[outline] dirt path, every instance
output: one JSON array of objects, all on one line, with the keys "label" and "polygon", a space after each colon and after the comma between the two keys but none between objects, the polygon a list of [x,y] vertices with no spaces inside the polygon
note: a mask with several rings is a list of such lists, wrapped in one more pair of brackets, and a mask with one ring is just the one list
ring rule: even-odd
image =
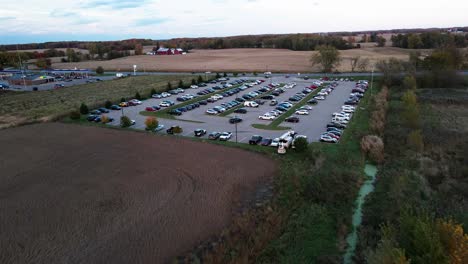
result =
[{"label": "dirt path", "polygon": [[0,263],[159,263],[168,261],[173,257],[190,249],[211,236],[217,234],[230,223],[231,215],[236,203],[254,191],[259,183],[274,175],[275,169],[273,162],[262,156],[240,150],[174,138],[152,136],[142,133],[52,123],[0,130],[0,163],[2,170],[0,178],[0,253]]}]

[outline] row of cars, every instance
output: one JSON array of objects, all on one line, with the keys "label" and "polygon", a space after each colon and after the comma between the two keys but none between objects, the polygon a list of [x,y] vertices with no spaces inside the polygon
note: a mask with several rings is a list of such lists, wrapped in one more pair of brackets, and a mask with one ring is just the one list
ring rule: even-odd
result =
[{"label": "row of cars", "polygon": [[328,125],[327,123],[327,128],[325,132],[321,134],[320,139],[321,142],[335,143],[339,142],[344,130],[347,126],[352,116],[356,109],[356,106],[364,95],[364,94],[368,87],[368,81],[358,81],[350,96],[343,106],[341,107],[341,111],[333,113],[331,121]]},{"label": "row of cars", "polygon": [[[224,112],[230,109],[238,106],[242,104],[245,107],[257,107],[264,102],[256,101],[251,101],[255,98],[262,94],[270,91],[274,87],[279,86],[279,84],[271,84],[268,86],[264,86],[257,90],[238,96],[233,100],[229,102],[225,102],[219,105],[212,108],[206,110],[206,114],[212,115],[216,115]],[[225,97],[231,96],[245,90],[250,87],[253,87],[254,85],[258,85],[264,82],[264,80],[257,80],[247,84],[240,87],[234,89],[233,93],[223,94],[218,98],[214,97],[211,98],[216,101]]]}]

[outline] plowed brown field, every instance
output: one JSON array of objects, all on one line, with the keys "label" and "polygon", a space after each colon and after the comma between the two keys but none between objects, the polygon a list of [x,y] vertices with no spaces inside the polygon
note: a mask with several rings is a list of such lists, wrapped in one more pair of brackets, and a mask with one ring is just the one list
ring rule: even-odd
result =
[{"label": "plowed brown field", "polygon": [[255,189],[275,173],[275,164],[266,157],[238,149],[234,149],[177,138],[154,136],[137,132],[53,123],[12,128],[0,131],[0,253],[0,263],[160,263],[170,261],[172,257],[185,252],[229,225],[234,210],[238,207],[238,203],[254,193]]}]

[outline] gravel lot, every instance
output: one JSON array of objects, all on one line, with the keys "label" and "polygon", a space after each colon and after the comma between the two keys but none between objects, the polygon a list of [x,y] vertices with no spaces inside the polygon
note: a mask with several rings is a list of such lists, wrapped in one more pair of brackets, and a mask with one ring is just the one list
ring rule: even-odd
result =
[{"label": "gravel lot", "polygon": [[[275,108],[268,105],[268,101],[257,108],[247,108],[248,114],[231,114],[225,117],[215,116],[205,114],[206,110],[222,103],[231,101],[235,99],[237,95],[234,95],[184,113],[176,118],[179,119],[197,121],[198,123],[179,120],[159,119],[159,123],[166,127],[160,132],[165,134],[165,129],[177,124],[184,129],[183,136],[193,136],[193,131],[198,128],[206,129],[209,133],[213,131],[224,132],[233,132],[233,136],[230,141],[235,141],[235,125],[228,123],[229,117],[238,116],[244,120],[237,125],[238,137],[238,142],[247,143],[250,138],[254,135],[259,135],[269,138],[274,138],[278,137],[288,130],[280,131],[257,129],[251,126],[253,124],[268,124],[272,121],[261,120],[257,117]],[[290,127],[300,134],[307,136],[309,142],[314,142],[319,140],[320,134],[324,132],[326,125],[331,119],[333,112],[339,111],[341,106],[348,97],[351,91],[354,86],[355,82],[339,82],[338,87],[324,100],[315,105],[308,116],[299,116],[300,123],[291,123],[283,122],[280,126]],[[286,92],[276,98],[279,102],[288,100],[291,95],[301,91],[305,87],[311,85],[314,80],[305,80],[293,77],[287,78],[283,76],[280,77],[276,76],[262,84],[253,87],[239,93],[239,96],[252,91],[257,90],[262,86],[270,82],[283,83],[289,83],[294,82],[298,85],[291,89],[286,89]],[[149,106],[157,105],[164,100],[171,100],[177,103],[175,99],[178,96],[173,96],[162,99],[150,99],[143,101],[142,105],[124,108],[124,114],[128,116],[136,121],[135,128],[141,129],[145,128],[144,122],[146,117],[138,114]],[[121,115],[121,111],[112,111],[108,115],[116,120],[109,125],[119,125],[119,120]],[[197,89],[187,89],[185,93],[197,94],[195,93],[207,87]],[[245,77],[245,79],[265,79],[260,77],[255,78],[251,77]],[[231,81],[237,79],[231,77]],[[216,86],[213,84],[208,87]]]}]

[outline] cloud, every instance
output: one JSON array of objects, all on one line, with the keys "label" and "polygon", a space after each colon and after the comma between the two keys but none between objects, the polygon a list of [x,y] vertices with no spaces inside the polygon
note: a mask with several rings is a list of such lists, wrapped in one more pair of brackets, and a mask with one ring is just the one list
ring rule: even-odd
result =
[{"label": "cloud", "polygon": [[58,9],[56,9],[52,11],[48,14],[52,17],[56,17],[54,18],[61,17],[69,17],[76,16],[76,13],[70,11],[66,11]]},{"label": "cloud", "polygon": [[15,18],[17,17],[9,16],[3,16],[5,17],[0,16],[0,21],[4,21],[17,19]]},{"label": "cloud", "polygon": [[168,21],[170,21],[170,19],[166,18],[142,18],[144,19],[139,19],[134,22],[133,25],[138,26],[143,26],[156,25],[164,23]]},{"label": "cloud", "polygon": [[108,7],[114,9],[122,9],[135,8],[143,6],[147,4],[149,0],[95,0],[88,2],[85,6],[91,8]]}]

